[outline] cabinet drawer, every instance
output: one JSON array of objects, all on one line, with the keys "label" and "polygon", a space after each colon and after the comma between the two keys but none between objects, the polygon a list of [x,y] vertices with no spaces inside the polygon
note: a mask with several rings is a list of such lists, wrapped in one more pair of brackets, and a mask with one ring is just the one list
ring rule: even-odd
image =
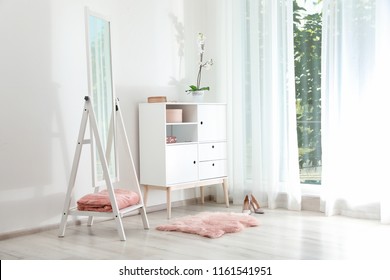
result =
[{"label": "cabinet drawer", "polygon": [[199,162],[199,179],[202,180],[221,177],[227,176],[227,161],[225,160],[216,160],[214,161],[209,161]]},{"label": "cabinet drawer", "polygon": [[212,143],[207,143],[199,144],[199,161],[215,160],[226,159],[226,142],[214,142]]}]

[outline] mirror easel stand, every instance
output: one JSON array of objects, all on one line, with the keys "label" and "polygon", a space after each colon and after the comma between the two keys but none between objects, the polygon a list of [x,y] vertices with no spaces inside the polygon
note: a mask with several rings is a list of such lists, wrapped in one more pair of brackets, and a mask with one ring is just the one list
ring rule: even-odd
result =
[{"label": "mirror easel stand", "polygon": [[[138,210],[142,218],[144,229],[149,229],[149,224],[143,199],[141,192],[139,183],[135,168],[134,163],[127,136],[118,99],[115,100],[115,106],[116,122],[120,122],[119,127],[124,138],[125,148],[130,159],[131,169],[131,173],[136,184],[135,189],[139,196],[140,200],[138,204],[127,207],[119,210],[114,191],[113,183],[111,179],[105,153],[103,147],[101,140],[99,136],[97,124],[90,98],[86,95],[83,111],[79,134],[71,172],[61,220],[58,237],[64,237],[67,224],[68,215],[77,216],[88,216],[88,226],[92,226],[93,217],[112,217],[115,221],[120,240],[125,241],[126,238],[123,226],[122,219],[125,215],[136,210]],[[71,207],[71,203],[82,149],[83,145],[88,144],[92,144],[92,137],[96,138],[95,139],[97,151],[102,163],[103,174],[112,207],[112,212],[79,211],[76,207]],[[91,129],[91,139],[85,139],[85,135],[88,119]]]}]

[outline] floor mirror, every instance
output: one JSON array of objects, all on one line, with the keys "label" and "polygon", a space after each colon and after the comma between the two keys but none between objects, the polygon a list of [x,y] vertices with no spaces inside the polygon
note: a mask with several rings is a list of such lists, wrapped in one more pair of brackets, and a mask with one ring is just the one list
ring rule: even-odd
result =
[{"label": "floor mirror", "polygon": [[[63,210],[58,237],[64,237],[68,216],[88,216],[88,226],[92,226],[94,217],[101,217],[112,218],[116,221],[116,225],[120,240],[125,241],[126,239],[122,218],[131,212],[138,211],[141,215],[144,229],[149,229],[149,225],[137,175],[118,99],[115,96],[113,85],[112,70],[110,21],[86,8],[85,12],[86,28],[86,41],[88,73],[88,84],[89,94],[84,98],[85,102],[76,149]],[[88,194],[84,207],[80,207],[80,200],[77,201],[77,207],[72,206],[73,192],[83,144],[91,145],[91,154],[93,194]],[[113,183],[119,181],[117,160],[116,129],[117,124],[123,138],[121,142],[124,146],[130,161],[129,173],[134,180],[133,191],[121,189],[114,189]],[[85,135],[88,122],[90,126],[90,138],[86,140]],[[125,195],[126,199],[121,199],[122,205],[117,204],[120,195]],[[100,192],[100,186],[107,188]],[[100,205],[96,205],[100,200],[104,201]],[[123,201],[128,202],[123,205]]]},{"label": "floor mirror", "polygon": [[[86,7],[85,11],[86,23],[86,38],[88,69],[88,82],[89,96],[95,113],[100,139],[104,148],[111,179],[114,181],[118,181],[118,168],[116,152],[116,133],[114,107],[115,95],[113,85],[112,71],[111,38],[110,21],[102,15],[96,14]],[[104,180],[101,160],[96,150],[96,144],[94,140],[91,145],[92,153],[93,177],[94,187],[104,185]]]}]

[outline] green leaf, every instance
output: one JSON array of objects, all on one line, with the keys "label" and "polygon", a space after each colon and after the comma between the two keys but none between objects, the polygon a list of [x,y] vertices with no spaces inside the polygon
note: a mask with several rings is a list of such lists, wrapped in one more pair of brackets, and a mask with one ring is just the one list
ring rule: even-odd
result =
[{"label": "green leaf", "polygon": [[199,88],[194,85],[190,85],[189,87],[191,88],[185,91],[188,92],[199,91],[204,90],[210,90],[210,87],[205,87]]}]

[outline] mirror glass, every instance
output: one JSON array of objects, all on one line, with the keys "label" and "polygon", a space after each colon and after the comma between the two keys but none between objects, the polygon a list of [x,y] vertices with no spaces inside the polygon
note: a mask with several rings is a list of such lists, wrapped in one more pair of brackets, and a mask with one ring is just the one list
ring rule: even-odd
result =
[{"label": "mirror glass", "polygon": [[[89,96],[91,100],[97,123],[99,136],[105,153],[111,179],[115,179],[117,174],[117,168],[115,150],[115,130],[114,95],[112,77],[111,48],[110,41],[110,22],[102,17],[91,12],[90,10],[86,9],[87,41],[88,68],[89,76]],[[95,186],[104,184],[104,179],[103,175],[102,162],[98,154],[96,147],[96,139],[94,139],[92,147],[93,163]]]}]

